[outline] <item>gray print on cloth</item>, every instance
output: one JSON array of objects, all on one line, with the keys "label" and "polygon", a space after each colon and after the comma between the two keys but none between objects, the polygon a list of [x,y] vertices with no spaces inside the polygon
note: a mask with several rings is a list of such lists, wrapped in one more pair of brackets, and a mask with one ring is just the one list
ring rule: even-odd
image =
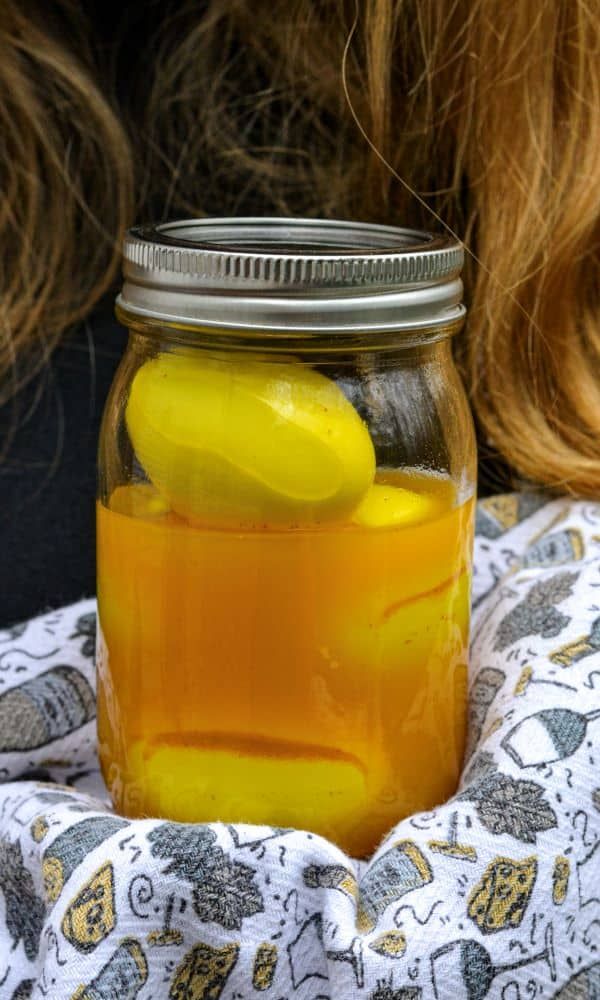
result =
[{"label": "gray print on cloth", "polygon": [[[228,824],[227,829],[236,848],[248,848],[259,860],[265,856],[268,842],[278,839],[294,832],[292,828],[270,826],[257,828],[253,827],[248,827],[242,832],[243,828],[237,829],[233,824]],[[261,833],[265,829],[269,832],[265,834]]]},{"label": "gray print on cloth", "polygon": [[[311,915],[302,925],[295,939],[291,941],[287,948],[291,980],[294,990],[298,989],[302,984],[311,979],[327,981],[329,977],[323,946],[322,916],[318,912]],[[318,956],[316,961],[306,962],[306,955]]]},{"label": "gray print on cloth", "polygon": [[90,984],[80,987],[73,996],[73,1000],[135,1000],[148,978],[148,968],[145,955],[138,941],[133,938],[125,938]]},{"label": "gray print on cloth", "polygon": [[263,899],[255,880],[255,870],[249,866],[232,860],[216,843],[216,835],[209,828],[201,826],[190,826],[174,823],[163,823],[147,835],[153,856],[170,860],[164,873],[174,873],[193,884],[193,904],[198,917],[204,922],[214,922],[229,930],[241,928],[243,919],[263,911]]},{"label": "gray print on cloth", "polygon": [[577,529],[567,529],[546,536],[531,545],[526,551],[521,563],[524,568],[534,567],[538,566],[543,567],[555,566],[584,559],[585,550],[582,533]]},{"label": "gray print on cloth", "polygon": [[360,881],[357,920],[357,927],[363,933],[372,929],[376,924],[380,915],[384,913],[388,906],[408,893],[421,888],[431,882],[433,878],[431,867],[417,844],[409,839],[398,843],[371,864],[369,870]]},{"label": "gray print on cloth", "polygon": [[326,956],[329,960],[339,962],[345,962],[349,964],[352,970],[357,986],[362,987],[364,983],[363,942],[361,936],[355,936],[352,941],[349,947],[343,950],[339,950],[327,949]]},{"label": "gray print on cloth", "polygon": [[87,680],[79,670],[67,665],[58,665],[25,682],[20,686],[12,688],[0,695],[0,753],[33,750],[45,745],[78,729],[96,717],[95,696]]},{"label": "gray print on cloth", "polygon": [[550,655],[550,660],[554,663],[566,668],[571,666],[584,659],[600,652],[600,617],[597,617],[593,622],[589,633],[580,637],[574,641],[571,641]]},{"label": "gray print on cloth", "polygon": [[[600,839],[598,839],[585,857],[576,863],[577,882],[580,907],[584,908],[593,903],[600,904]],[[586,821],[587,817],[583,816]]]},{"label": "gray print on cloth", "polygon": [[484,667],[477,675],[471,687],[469,694],[468,736],[465,754],[465,760],[469,760],[480,739],[488,711],[498,692],[504,684],[506,677],[504,672],[496,668]]},{"label": "gray print on cloth", "polygon": [[552,1000],[600,1000],[600,961],[579,972],[575,975],[557,992],[553,995]]},{"label": "gray print on cloth", "polygon": [[572,756],[581,746],[586,736],[588,723],[600,719],[600,710],[593,711],[584,715],[566,708],[554,708],[540,711],[522,720],[514,726],[502,740],[501,746],[521,768],[534,767],[554,763]]},{"label": "gray print on cloth", "polygon": [[96,639],[97,617],[95,612],[90,612],[80,616],[77,620],[75,630],[69,638],[74,639],[83,638],[83,642],[80,648],[82,655],[87,658],[93,658],[95,653]]},{"label": "gray print on cloth", "polygon": [[458,841],[458,829],[459,815],[457,810],[451,816],[446,840],[441,840],[433,839],[428,841],[428,846],[431,852],[465,862],[472,863],[476,863],[478,859],[478,854],[476,849],[472,844],[462,843]]},{"label": "gray print on cloth", "polygon": [[562,572],[547,580],[540,581],[532,586],[525,598],[508,612],[498,626],[494,647],[494,651],[503,651],[509,646],[528,636],[539,635],[543,638],[557,637],[570,622],[570,617],[558,611],[555,605],[570,597],[575,583],[578,577],[578,573]]},{"label": "gray print on cloth", "polygon": [[11,1000],[30,1000],[35,985],[35,981],[31,979],[21,981],[12,995]]},{"label": "gray print on cloth", "polygon": [[466,769],[463,773],[463,784],[465,788],[475,784],[485,777],[493,773],[497,770],[497,762],[492,754],[487,751],[480,751],[470,760]]},{"label": "gray print on cloth", "polygon": [[[484,1000],[488,995],[495,978],[505,973],[543,961],[547,963],[551,980],[556,981],[556,968],[553,944],[553,927],[548,925],[545,936],[545,946],[542,951],[515,961],[495,965],[487,949],[477,941],[468,939],[457,940],[440,948],[432,955],[431,964],[434,992],[436,1000]],[[456,989],[459,981],[462,985],[462,990]]]},{"label": "gray print on cloth", "polygon": [[92,816],[70,827],[57,837],[43,855],[42,872],[47,899],[51,902],[55,902],[74,870],[85,860],[89,853],[98,847],[106,840],[129,825],[128,821],[112,816]]},{"label": "gray print on cloth", "polygon": [[194,909],[202,922],[214,922],[229,930],[240,930],[244,919],[264,910],[263,899],[255,880],[256,871],[249,866],[232,860],[219,849],[219,855],[215,854],[214,863],[202,881],[194,887],[193,898]]},{"label": "gray print on cloth", "polygon": [[394,989],[392,977],[390,976],[389,980],[380,980],[377,984],[375,990],[369,995],[368,1000],[421,1000],[422,994],[421,988],[414,986],[404,986]]},{"label": "gray print on cloth", "polygon": [[[41,784],[46,784],[47,790],[40,786],[40,790],[36,794],[36,804],[53,806],[59,804],[64,804],[70,812],[89,812],[89,806],[79,801],[73,799],[72,789],[67,786],[61,786],[45,781]],[[31,772],[27,772],[27,780],[32,780]],[[65,791],[60,791],[61,787],[65,787]],[[35,781],[40,780],[34,775]]]},{"label": "gray print on cloth", "polygon": [[359,892],[355,876],[349,869],[342,865],[313,865],[305,867],[303,874],[304,884],[310,888],[323,888],[336,889],[349,896],[355,898]]},{"label": "gray print on cloth", "polygon": [[215,832],[205,825],[190,825],[171,822],[163,822],[150,831],[147,838],[151,846],[152,857],[169,861],[163,870],[165,874],[174,874],[192,883],[202,880],[212,865],[215,858],[215,852],[222,853],[220,848],[216,846],[217,838]]},{"label": "gray print on cloth", "polygon": [[557,826],[557,816],[544,797],[544,787],[531,781],[516,780],[499,772],[494,772],[482,778],[473,785],[466,788],[457,798],[475,803],[478,818],[484,827],[492,833],[497,835],[506,834],[525,843],[536,843],[537,834]]},{"label": "gray print on cloth", "polygon": [[0,839],[0,892],[4,895],[7,928],[14,950],[22,940],[26,957],[32,961],[38,954],[40,936],[43,928],[46,910],[43,900],[36,893],[33,878],[29,870],[25,867],[20,843],[12,843],[4,839]]},{"label": "gray print on cloth", "polygon": [[[146,939],[151,947],[157,948],[167,947],[183,944],[184,938],[183,932],[172,927],[173,912],[175,907],[176,895],[171,893],[167,898],[163,916],[162,927],[149,932]],[[180,905],[184,904],[186,900],[180,900]],[[153,911],[156,913],[156,906]]]}]

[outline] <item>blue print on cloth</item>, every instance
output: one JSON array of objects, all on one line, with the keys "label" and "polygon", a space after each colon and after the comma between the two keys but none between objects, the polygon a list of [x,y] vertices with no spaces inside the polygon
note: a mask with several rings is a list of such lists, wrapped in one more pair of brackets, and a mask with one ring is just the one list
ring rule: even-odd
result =
[{"label": "blue print on cloth", "polygon": [[450,802],[397,823],[368,862],[356,862],[331,843],[309,832],[244,825],[187,825],[155,820],[129,820],[113,814],[97,765],[93,655],[96,619],[94,601],[85,601],[0,633],[0,1000],[306,1000],[600,1000],[600,505],[523,494],[491,498],[478,504],[474,582],[468,742],[460,788]]}]

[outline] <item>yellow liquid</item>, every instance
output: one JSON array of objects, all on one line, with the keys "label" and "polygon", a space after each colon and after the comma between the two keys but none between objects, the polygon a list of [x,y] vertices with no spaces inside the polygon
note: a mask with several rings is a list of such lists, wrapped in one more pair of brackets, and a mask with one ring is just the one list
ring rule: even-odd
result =
[{"label": "yellow liquid", "polygon": [[354,856],[366,856],[399,818],[445,800],[456,788],[463,753],[466,721],[466,680],[473,501],[455,507],[449,482],[405,473],[387,481],[430,496],[429,519],[402,527],[340,524],[304,529],[225,530],[199,527],[164,509],[160,500],[137,503],[136,486],[116,489],[109,506],[98,505],[98,590],[101,633],[98,720],[102,765],[116,807],[130,815],[162,816],[181,821],[239,821],[307,829],[329,837]]}]

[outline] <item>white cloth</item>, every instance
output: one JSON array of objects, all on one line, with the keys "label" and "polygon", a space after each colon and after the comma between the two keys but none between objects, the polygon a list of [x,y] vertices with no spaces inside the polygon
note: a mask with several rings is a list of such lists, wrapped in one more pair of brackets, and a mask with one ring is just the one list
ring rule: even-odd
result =
[{"label": "white cloth", "polygon": [[0,1000],[46,997],[52,1000],[249,1000],[263,995],[269,1000],[461,1000],[600,997],[600,505],[524,495],[490,499],[479,505],[474,584],[469,749],[459,792],[448,804],[398,823],[369,862],[357,863],[316,834],[246,826],[188,826],[153,820],[130,821],[113,815],[98,770],[95,747],[93,650],[96,605],[91,600],[48,614],[0,634],[0,818]]}]

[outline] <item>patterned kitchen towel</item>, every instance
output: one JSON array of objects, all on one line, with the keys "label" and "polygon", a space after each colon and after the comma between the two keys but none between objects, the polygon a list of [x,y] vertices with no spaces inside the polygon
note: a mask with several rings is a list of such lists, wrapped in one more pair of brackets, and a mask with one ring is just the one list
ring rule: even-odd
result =
[{"label": "patterned kitchen towel", "polygon": [[97,768],[94,715],[94,602],[85,601],[0,634],[0,825],[0,1000],[218,1000],[464,1000],[546,998],[577,1000],[600,998],[600,595],[600,504],[511,495],[483,501],[478,507],[468,749],[460,788],[452,801],[398,823],[368,862],[357,862],[312,833],[250,826],[186,825],[154,820],[132,821],[113,815]]}]

